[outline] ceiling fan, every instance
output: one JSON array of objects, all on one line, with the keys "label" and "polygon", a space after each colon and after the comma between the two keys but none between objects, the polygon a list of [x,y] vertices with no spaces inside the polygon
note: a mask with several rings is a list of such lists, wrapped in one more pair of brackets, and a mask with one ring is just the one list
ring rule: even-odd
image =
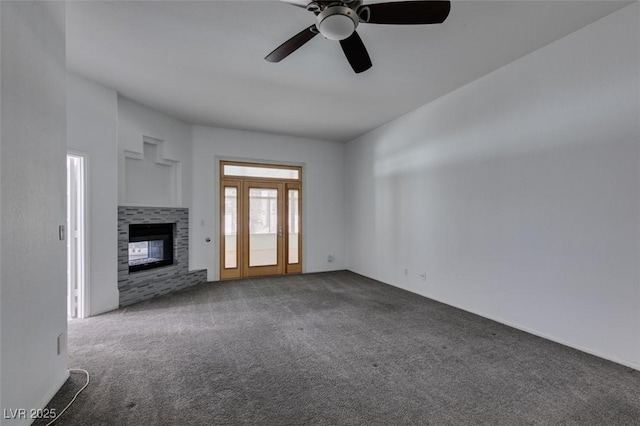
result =
[{"label": "ceiling fan", "polygon": [[316,15],[316,22],[303,30],[282,44],[266,56],[265,60],[278,63],[319,34],[330,40],[340,41],[342,49],[348,61],[356,74],[368,70],[372,65],[369,55],[359,35],[355,30],[360,23],[413,25],[420,24],[435,24],[444,22],[450,12],[450,1],[442,1],[420,0],[380,3],[364,5],[362,0],[301,0],[282,0],[296,6],[302,7]]}]

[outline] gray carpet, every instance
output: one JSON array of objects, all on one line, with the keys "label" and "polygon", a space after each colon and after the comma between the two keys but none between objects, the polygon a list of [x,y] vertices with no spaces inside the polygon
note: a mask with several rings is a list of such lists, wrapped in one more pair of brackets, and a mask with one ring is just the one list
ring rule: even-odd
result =
[{"label": "gray carpet", "polygon": [[[72,321],[69,326],[70,366],[86,368],[91,374],[91,384],[55,425],[402,425],[571,425],[640,425],[640,372],[562,346],[346,271],[204,284],[89,319]],[[75,373],[49,405],[60,410],[84,382],[84,375]]]}]

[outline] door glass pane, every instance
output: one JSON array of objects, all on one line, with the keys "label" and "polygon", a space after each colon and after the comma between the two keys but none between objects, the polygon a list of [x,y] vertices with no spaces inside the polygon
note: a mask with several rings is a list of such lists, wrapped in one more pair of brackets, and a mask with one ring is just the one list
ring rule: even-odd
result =
[{"label": "door glass pane", "polygon": [[277,265],[277,236],[278,234],[277,189],[249,188],[249,267]]},{"label": "door glass pane", "polygon": [[237,205],[238,201],[237,196],[237,187],[224,187],[224,194],[225,198],[224,207],[224,226],[225,268],[237,268]]},{"label": "door glass pane", "polygon": [[223,174],[226,176],[259,177],[264,178],[274,178],[299,180],[299,169],[293,169],[272,167],[258,167],[234,165],[223,165]]},{"label": "door glass pane", "polygon": [[299,261],[299,249],[298,245],[299,241],[299,191],[296,189],[290,189],[288,192],[288,228],[289,232],[288,237],[288,264],[297,264]]}]

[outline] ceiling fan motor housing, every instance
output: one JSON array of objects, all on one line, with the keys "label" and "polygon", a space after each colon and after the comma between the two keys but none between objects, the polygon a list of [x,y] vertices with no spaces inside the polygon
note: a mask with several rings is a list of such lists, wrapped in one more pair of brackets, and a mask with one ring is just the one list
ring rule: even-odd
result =
[{"label": "ceiling fan motor housing", "polygon": [[336,40],[342,40],[347,38],[353,34],[359,23],[359,18],[355,10],[347,6],[341,5],[327,7],[317,15],[317,22],[316,26],[321,34],[327,39]]}]

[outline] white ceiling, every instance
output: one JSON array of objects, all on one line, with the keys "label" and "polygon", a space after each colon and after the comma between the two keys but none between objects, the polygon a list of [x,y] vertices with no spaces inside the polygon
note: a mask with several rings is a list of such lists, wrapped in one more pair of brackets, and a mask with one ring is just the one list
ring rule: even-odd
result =
[{"label": "white ceiling", "polygon": [[191,123],[339,141],[347,141],[507,64],[624,6],[630,2],[603,1],[453,1],[449,18],[442,25],[404,26],[361,24],[358,29],[372,59],[373,68],[361,74],[353,73],[338,44],[318,36],[279,64],[269,63],[262,58],[282,42],[314,22],[314,16],[305,10],[279,1],[237,1],[80,1],[67,3],[67,63],[71,70],[117,90],[125,96]]}]

